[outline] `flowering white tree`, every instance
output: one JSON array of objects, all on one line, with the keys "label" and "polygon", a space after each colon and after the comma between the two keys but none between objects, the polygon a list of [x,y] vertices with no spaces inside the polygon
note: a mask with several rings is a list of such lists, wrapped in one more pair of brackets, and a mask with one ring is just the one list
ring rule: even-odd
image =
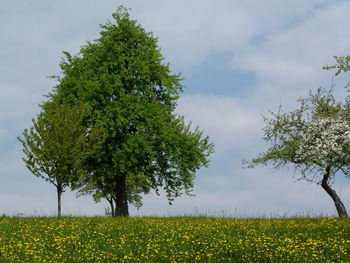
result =
[{"label": "flowering white tree", "polygon": [[265,136],[264,140],[272,144],[268,150],[249,162],[244,161],[247,167],[252,168],[259,164],[272,164],[276,169],[289,164],[293,164],[296,170],[300,171],[300,179],[320,184],[327,193],[332,198],[338,213],[339,217],[348,217],[346,209],[337,193],[331,187],[337,173],[341,172],[348,176],[350,169],[350,127],[347,104],[337,103],[331,92],[319,88],[315,94],[310,93],[309,97],[305,99],[299,99],[300,108],[294,111],[286,113],[282,111],[281,105],[277,113],[271,112],[272,118],[263,117],[267,125],[264,129]]},{"label": "flowering white tree", "polygon": [[325,166],[330,163],[334,162],[341,163],[347,156],[347,150],[350,146],[350,126],[347,121],[340,119],[336,119],[329,117],[317,117],[308,124],[302,136],[301,142],[297,150],[297,154],[304,159],[309,158]]}]

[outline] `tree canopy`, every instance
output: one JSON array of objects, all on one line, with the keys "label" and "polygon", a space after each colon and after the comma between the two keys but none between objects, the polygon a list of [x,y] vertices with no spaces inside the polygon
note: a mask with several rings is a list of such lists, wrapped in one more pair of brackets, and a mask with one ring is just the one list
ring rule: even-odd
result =
[{"label": "tree canopy", "polygon": [[64,51],[65,57],[60,65],[62,72],[61,76],[57,76],[58,83],[51,95],[50,99],[59,101],[74,108],[81,104],[87,105],[87,111],[82,123],[86,132],[98,122],[101,129],[99,145],[98,149],[85,149],[89,154],[82,154],[81,168],[83,171],[72,187],[86,193],[94,193],[96,200],[106,198],[114,209],[114,215],[128,215],[128,201],[141,205],[141,194],[147,193],[152,189],[164,189],[170,202],[183,193],[191,193],[196,170],[208,164],[208,156],[213,152],[213,146],[198,128],[193,129],[190,124],[185,124],[183,117],[174,113],[176,102],[183,88],[179,74],[172,74],[157,45],[157,39],[147,32],[135,21],[131,20],[126,9],[121,7],[113,15],[114,21],[101,26],[100,38],[85,44],[76,56]]},{"label": "tree canopy", "polygon": [[337,172],[342,172],[347,176],[349,175],[350,163],[350,129],[348,103],[337,102],[332,94],[332,90],[327,91],[323,89],[318,89],[316,93],[310,93],[309,97],[299,99],[300,107],[294,111],[288,112],[283,112],[281,105],[277,113],[271,112],[272,118],[263,117],[266,124],[264,131],[264,140],[270,143],[271,147],[265,152],[248,162],[245,162],[246,167],[254,167],[259,164],[271,164],[278,169],[289,164],[293,164],[296,170],[300,171],[300,179],[320,184],[333,200],[340,217],[348,217],[346,209],[336,192],[331,187],[333,181]]},{"label": "tree canopy", "polygon": [[25,155],[23,159],[28,169],[36,176],[45,180],[54,185],[57,191],[58,205],[58,216],[61,216],[61,196],[65,189],[75,181],[81,172],[79,165],[82,157],[81,152],[82,147],[94,148],[98,145],[98,141],[93,138],[96,137],[96,129],[91,130],[90,135],[86,134],[86,130],[82,123],[84,117],[86,112],[86,107],[80,105],[73,107],[67,104],[60,104],[54,101],[41,104],[44,111],[39,114],[36,119],[33,119],[33,127],[24,130],[23,134],[23,138],[18,138],[23,146],[23,151]]}]

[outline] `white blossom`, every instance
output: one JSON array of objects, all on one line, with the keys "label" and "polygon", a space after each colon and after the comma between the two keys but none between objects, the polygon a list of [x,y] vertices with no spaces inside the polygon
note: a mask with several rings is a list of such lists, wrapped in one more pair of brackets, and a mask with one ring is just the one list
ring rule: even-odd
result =
[{"label": "white blossom", "polygon": [[306,159],[318,160],[323,163],[324,162],[329,162],[338,158],[342,158],[346,149],[350,147],[350,126],[348,122],[342,119],[328,118],[325,117],[321,118],[319,117],[310,122],[302,135],[298,149],[297,153],[301,158]]}]

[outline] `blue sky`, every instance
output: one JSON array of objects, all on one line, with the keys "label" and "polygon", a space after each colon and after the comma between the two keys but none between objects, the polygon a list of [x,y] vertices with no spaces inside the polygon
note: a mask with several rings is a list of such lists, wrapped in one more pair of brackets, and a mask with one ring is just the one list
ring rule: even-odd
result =
[{"label": "blue sky", "polygon": [[[330,86],[334,72],[322,70],[322,66],[333,63],[332,55],[350,55],[350,37],[347,33],[349,26],[350,1],[340,0],[300,0],[288,1],[268,0],[264,1],[254,0],[239,1],[234,0],[168,1],[161,0],[105,1],[80,0],[26,1],[0,1],[0,169],[0,213],[12,214],[21,213],[29,214],[54,215],[56,207],[56,197],[54,187],[30,174],[21,160],[21,147],[16,138],[26,128],[31,126],[31,120],[39,111],[38,105],[56,83],[45,77],[59,73],[59,63],[64,50],[75,54],[86,41],[98,38],[99,24],[105,24],[118,5],[122,4],[131,9],[131,16],[157,37],[164,56],[174,72],[181,72],[186,88],[179,101],[177,111],[202,129],[216,145],[216,152],[211,157],[210,168],[198,170],[194,191],[195,197],[182,196],[169,206],[165,197],[152,194],[144,197],[144,206],[138,211],[131,207],[132,215],[171,215],[197,212],[201,213],[246,216],[308,213],[336,215],[333,204],[321,187],[303,182],[294,182],[292,170],[285,169],[276,171],[267,166],[247,170],[241,168],[241,160],[253,158],[268,147],[262,140],[262,115],[277,108],[281,101],[287,110],[295,108],[297,97],[305,97],[310,89]],[[74,193],[67,191],[63,196],[63,213],[78,215],[103,215],[107,203],[96,204],[89,198],[76,198]],[[350,209],[350,180],[338,177],[334,187],[339,191],[346,206]],[[336,87],[335,92],[340,99],[346,95],[343,87],[350,75],[345,74],[335,78]]]}]

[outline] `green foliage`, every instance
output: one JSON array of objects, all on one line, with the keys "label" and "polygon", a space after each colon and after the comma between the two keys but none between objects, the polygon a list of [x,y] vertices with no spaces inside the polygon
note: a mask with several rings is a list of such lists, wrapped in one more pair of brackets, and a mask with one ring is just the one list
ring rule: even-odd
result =
[{"label": "green foliage", "polygon": [[86,111],[85,107],[74,108],[67,104],[58,104],[56,101],[44,104],[45,111],[39,114],[36,119],[33,119],[33,127],[24,130],[23,134],[23,138],[18,138],[22,144],[25,156],[23,160],[26,164],[27,168],[35,175],[48,181],[58,188],[59,187],[65,188],[69,183],[72,177],[79,173],[79,168],[78,164],[82,145],[85,143],[85,129],[81,124]]},{"label": "green foliage", "polygon": [[272,118],[263,117],[266,124],[264,131],[264,140],[272,145],[268,150],[249,162],[244,161],[244,165],[249,168],[254,167],[259,164],[267,165],[272,164],[275,168],[279,168],[291,164],[301,172],[301,179],[320,183],[320,175],[323,175],[323,171],[325,167],[331,167],[330,176],[334,176],[337,171],[342,170],[346,175],[350,167],[349,146],[348,134],[350,130],[348,118],[348,110],[347,103],[343,103],[337,102],[331,92],[323,89],[318,89],[316,93],[310,93],[308,98],[299,99],[300,107],[294,111],[288,112],[284,112],[281,105],[277,113],[271,112]]},{"label": "green foliage", "polygon": [[[337,193],[330,186],[334,181],[336,173],[340,170],[347,177],[350,173],[350,147],[349,96],[342,102],[337,102],[332,94],[332,89],[328,91],[319,88],[315,94],[310,93],[309,97],[305,99],[299,99],[300,108],[294,111],[287,113],[283,112],[281,104],[277,113],[271,112],[272,116],[271,119],[264,117],[266,125],[264,129],[265,136],[264,139],[272,145],[268,150],[249,162],[243,160],[243,164],[248,168],[252,168],[259,164],[271,164],[276,168],[292,164],[296,170],[300,170],[301,174],[300,179],[302,179],[320,184],[333,201],[337,210],[339,217],[348,217],[346,209]],[[332,66],[326,66],[324,69],[338,68],[336,75],[349,70],[350,55],[346,57],[335,57],[337,64]]]},{"label": "green foliage", "polygon": [[[139,206],[141,205],[141,194],[147,193],[152,189],[164,188],[170,202],[184,192],[189,193],[192,187],[195,173],[200,167],[208,165],[208,156],[213,150],[213,146],[205,136],[197,129],[193,130],[190,126],[185,124],[183,118],[173,113],[178,98],[183,88],[180,75],[172,74],[168,65],[163,63],[163,58],[157,45],[157,39],[147,32],[135,21],[130,19],[127,10],[121,6],[113,15],[114,21],[101,26],[102,30],[98,39],[83,46],[76,56],[64,51],[65,59],[61,62],[62,76],[57,78],[59,82],[52,96],[75,107],[81,103],[89,106],[82,124],[88,127],[99,121],[102,132],[99,149],[84,157],[82,165],[85,176],[74,187],[84,194],[93,193],[96,202],[102,198],[110,198],[118,200],[125,198]],[[118,191],[115,189],[125,181],[126,189]],[[117,196],[120,191],[125,191],[124,196]]]},{"label": "green foliage", "polygon": [[24,156],[23,160],[30,171],[36,176],[45,180],[54,185],[57,191],[58,205],[58,216],[61,216],[61,196],[67,186],[75,185],[80,181],[84,171],[82,169],[82,161],[99,148],[101,137],[99,126],[97,121],[94,126],[87,127],[82,125],[88,109],[86,105],[80,104],[73,107],[68,104],[62,103],[57,100],[52,100],[41,105],[43,111],[37,117],[37,119],[33,119],[33,127],[24,130],[23,134],[23,138],[18,137],[23,147]]},{"label": "green foliage", "polygon": [[350,70],[350,55],[348,56],[336,56],[332,57],[336,60],[336,65],[326,66],[322,68],[328,70],[331,69],[337,69],[336,75],[338,75],[343,72],[346,72]]}]

